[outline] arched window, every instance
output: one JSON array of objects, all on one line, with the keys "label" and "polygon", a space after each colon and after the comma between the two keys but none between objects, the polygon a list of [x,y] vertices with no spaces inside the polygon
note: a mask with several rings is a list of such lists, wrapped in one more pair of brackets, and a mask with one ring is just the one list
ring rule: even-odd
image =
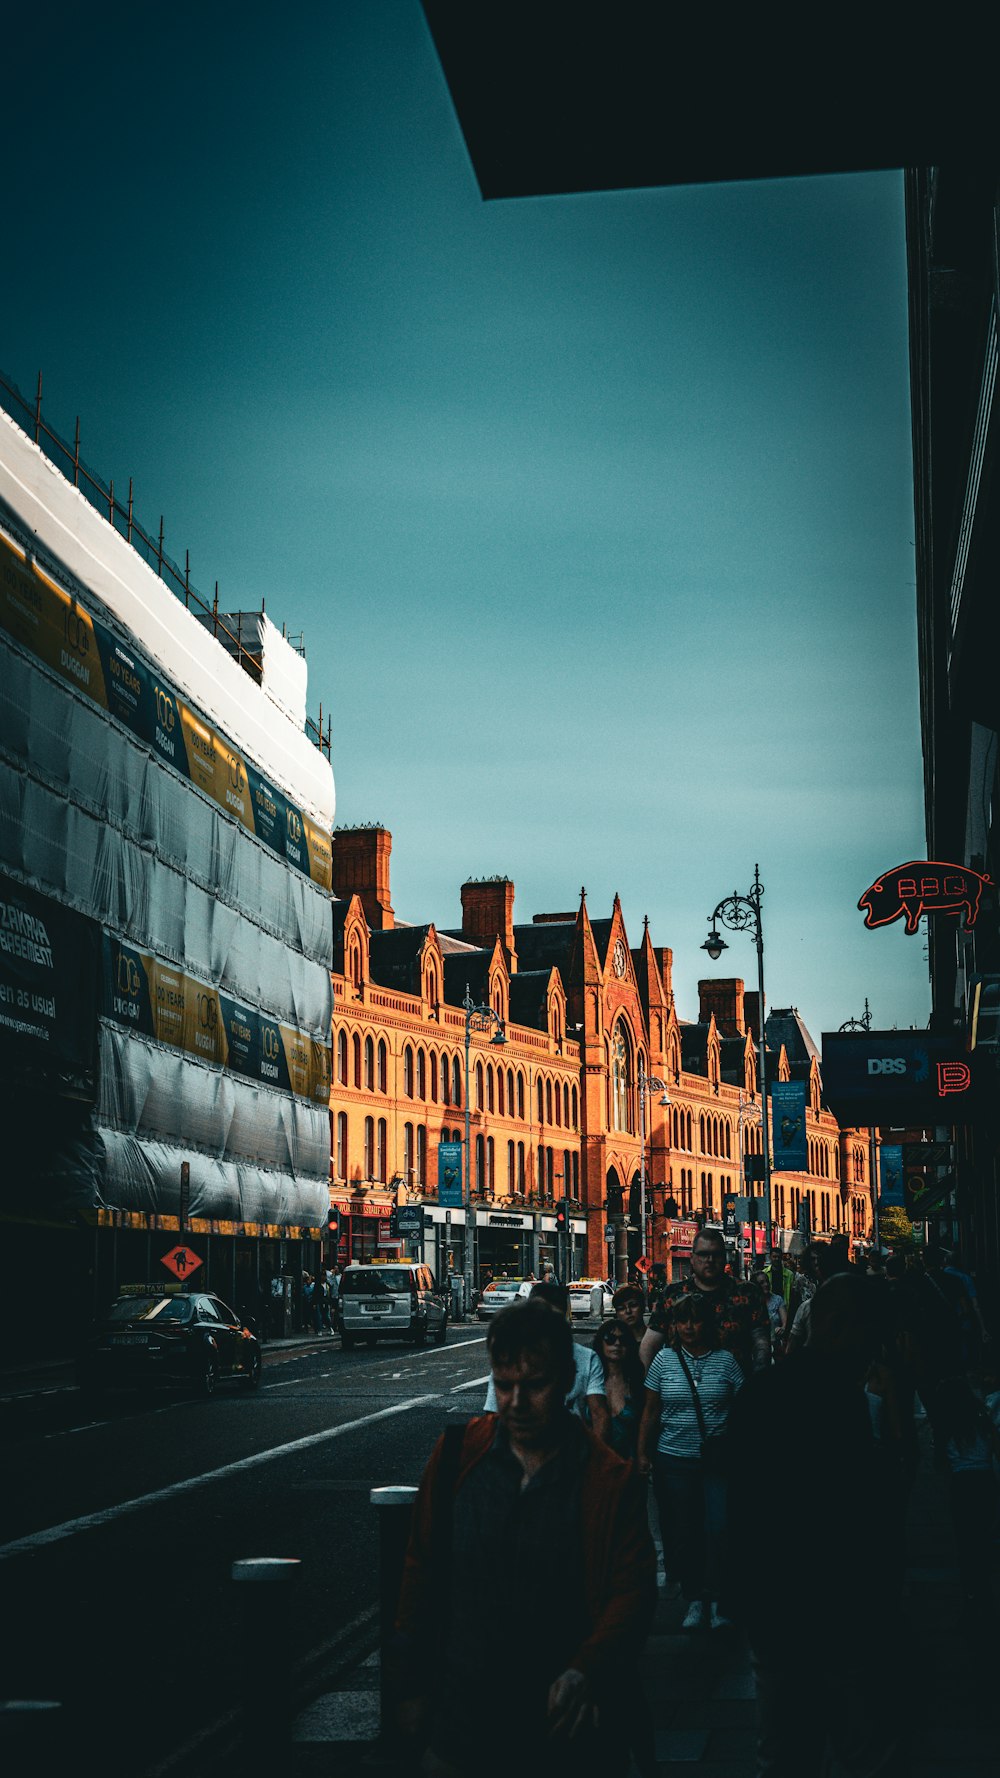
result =
[{"label": "arched window", "polygon": [[487,1067],[486,1073],[487,1111],[493,1114],[495,1107],[495,1089],[494,1070],[491,1062]]},{"label": "arched window", "polygon": [[431,1051],[429,1056],[430,1078],[430,1101],[436,1103],[438,1099],[438,1059],[436,1053]]},{"label": "arched window", "polygon": [[457,1109],[462,1106],[462,1089],[461,1066],[459,1056],[454,1056],[453,1061],[452,1102]]},{"label": "arched window", "polygon": [[497,1068],[497,1108],[500,1116],[506,1115],[506,1078],[503,1068]]},{"label": "arched window", "polygon": [[404,1124],[403,1160],[404,1180],[408,1186],[413,1183],[414,1155],[414,1128],[412,1123],[408,1122]]},{"label": "arched window", "polygon": [[727,1120],[725,1124],[725,1152],[727,1160],[732,1158],[732,1128],[731,1123]]},{"label": "arched window", "polygon": [[699,1114],[699,1152],[704,1154],[706,1146],[706,1130],[704,1113]]},{"label": "arched window", "polygon": [[440,1073],[443,1101],[446,1106],[450,1104],[451,1098],[451,1071],[449,1058],[444,1053],[441,1058]]},{"label": "arched window", "polygon": [[427,1131],[425,1126],[421,1124],[416,1127],[416,1169],[417,1183],[422,1187],[426,1185],[427,1177]]},{"label": "arched window", "polygon": [[426,1090],[427,1083],[426,1078],[426,1057],[423,1049],[419,1048],[417,1052],[416,1064],[417,1068],[417,1097],[421,1100],[425,1100],[427,1095]]},{"label": "arched window", "polygon": [[568,1083],[564,1082],[562,1090],[563,1104],[563,1123],[567,1128],[570,1124],[570,1091]]},{"label": "arched window", "polygon": [[686,1147],[689,1152],[692,1151],[693,1143],[693,1120],[691,1111],[687,1109],[686,1116]]},{"label": "arched window", "polygon": [[517,1192],[523,1196],[526,1189],[525,1160],[525,1147],[523,1141],[519,1141],[517,1145]]},{"label": "arched window", "polygon": [[537,1120],[541,1125],[545,1120],[544,1086],[540,1076],[537,1082]]},{"label": "arched window", "polygon": [[517,1114],[519,1121],[524,1121],[525,1115],[525,1085],[523,1075],[519,1072],[517,1078]]},{"label": "arched window", "polygon": [[495,1197],[495,1146],[493,1136],[488,1136],[487,1141],[487,1192],[490,1197]]},{"label": "arched window", "polygon": [[612,1087],[612,1127],[619,1131],[631,1131],[631,1099],[632,1077],[630,1045],[623,1026],[620,1022],[615,1029],[612,1041],[611,1061]]},{"label": "arched window", "polygon": [[338,1032],[337,1041],[337,1079],[340,1084],[346,1085],[348,1081],[348,1051],[346,1031],[342,1029]]},{"label": "arched window", "polygon": [[364,1043],[364,1089],[370,1091],[374,1089],[374,1045],[371,1036],[366,1036]]},{"label": "arched window", "polygon": [[387,1048],[384,1040],[380,1040],[378,1045],[377,1058],[377,1080],[378,1090],[383,1094],[387,1092]]},{"label": "arched window", "polygon": [[404,1049],[403,1058],[403,1090],[406,1097],[412,1098],[414,1094],[414,1058],[412,1048],[407,1044]]},{"label": "arched window", "polygon": [[515,1112],[516,1096],[513,1070],[509,1068],[507,1071],[507,1103],[509,1115],[513,1117]]},{"label": "arched window", "polygon": [[562,1194],[568,1196],[572,1196],[572,1163],[570,1150],[562,1150]]},{"label": "arched window", "polygon": [[356,1089],[360,1089],[362,1085],[361,1042],[359,1034],[354,1033],[352,1043],[354,1084]]},{"label": "arched window", "polygon": [[349,1156],[348,1151],[348,1122],[346,1113],[340,1112],[337,1118],[336,1171],[338,1179],[347,1180]]},{"label": "arched window", "polygon": [[574,1151],[572,1155],[572,1169],[573,1181],[572,1194],[575,1199],[579,1199],[580,1191],[579,1162],[579,1153]]},{"label": "arched window", "polygon": [[484,1072],[482,1062],[477,1060],[475,1072],[476,1096],[475,1104],[477,1109],[482,1109],[484,1104]]},{"label": "arched window", "polygon": [[545,1088],[546,1123],[553,1123],[552,1087],[551,1081],[546,1081]]},{"label": "arched window", "polygon": [[376,1177],[383,1184],[387,1179],[387,1129],[386,1120],[379,1118],[377,1126]]},{"label": "arched window", "polygon": [[476,1135],[475,1182],[477,1192],[482,1195],[485,1188],[485,1139],[482,1133]]},{"label": "arched window", "polygon": [[354,942],[350,949],[350,976],[352,983],[356,990],[360,990],[362,982],[361,948]]},{"label": "arched window", "polygon": [[513,1140],[509,1140],[507,1144],[507,1195],[512,1196],[516,1190],[515,1147]]},{"label": "arched window", "polygon": [[574,1129],[578,1128],[579,1122],[579,1113],[578,1090],[574,1084],[571,1094],[572,1118],[572,1126]]},{"label": "arched window", "polygon": [[364,1129],[364,1176],[367,1181],[375,1178],[375,1144],[374,1121],[370,1116],[365,1118]]},{"label": "arched window", "polygon": [[439,1007],[438,980],[435,967],[431,966],[427,971],[426,981],[427,985],[427,998],[432,1018],[437,1018]]}]

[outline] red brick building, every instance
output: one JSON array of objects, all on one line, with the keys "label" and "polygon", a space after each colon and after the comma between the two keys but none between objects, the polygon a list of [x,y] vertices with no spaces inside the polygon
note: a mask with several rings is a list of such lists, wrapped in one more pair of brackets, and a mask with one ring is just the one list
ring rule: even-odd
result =
[{"label": "red brick building", "polygon": [[[545,1259],[566,1265],[556,1246],[556,1205],[569,1200],[574,1276],[604,1275],[608,1265],[607,1228],[614,1228],[618,1275],[641,1254],[642,1132],[645,1127],[647,1253],[674,1271],[688,1252],[697,1214],[721,1221],[723,1195],[741,1191],[741,1152],[761,1151],[755,1000],[737,979],[702,982],[697,1021],[680,1020],[673,996],[670,949],[655,947],[646,924],[638,946],[631,947],[617,896],[609,916],[593,919],[583,891],[576,909],[514,923],[514,883],[497,877],[462,884],[460,928],[397,923],[390,894],[391,835],[381,827],[337,831],[334,838],[334,929],[331,1195],[341,1218],[341,1257],[367,1256],[389,1241],[393,1206],[419,1203],[424,1209],[423,1257],[439,1268],[464,1265],[465,1210],[438,1204],[437,1144],[465,1138],[466,996],[504,1021],[502,1046],[489,1030],[470,1032],[469,1155],[477,1271],[539,1272]],[[768,1015],[769,1078],[806,1081],[810,1172],[772,1176],[773,1219],[786,1246],[806,1200],[813,1230],[867,1236],[872,1225],[866,1132],[842,1131],[823,1104],[817,1052],[794,1008]]]}]

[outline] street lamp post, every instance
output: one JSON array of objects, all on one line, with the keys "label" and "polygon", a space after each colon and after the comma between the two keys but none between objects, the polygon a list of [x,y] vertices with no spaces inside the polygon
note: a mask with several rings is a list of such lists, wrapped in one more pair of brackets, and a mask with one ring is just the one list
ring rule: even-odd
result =
[{"label": "street lamp post", "polygon": [[[740,1173],[741,1195],[751,1200],[751,1209],[753,1193],[747,1191],[745,1137],[745,1128],[762,1122],[760,1109],[750,1098],[745,1097],[741,1089],[739,1096],[738,1121],[738,1136],[740,1159]],[[750,1276],[755,1258],[755,1222],[751,1214],[749,1226],[749,1240],[750,1248],[745,1269],[745,1276]]]},{"label": "street lamp post", "polygon": [[641,1255],[644,1261],[647,1257],[647,1207],[646,1166],[646,1108],[647,1088],[662,1093],[661,1105],[667,1106],[669,1102],[666,1083],[655,1076],[647,1075],[640,1054],[638,1077],[638,1085],[640,1120],[640,1195]]},{"label": "street lamp post", "polygon": [[710,932],[702,947],[714,962],[728,946],[718,931],[717,922],[734,931],[748,931],[753,933],[757,950],[760,1065],[760,1088],[763,1149],[766,1244],[769,1255],[772,1247],[771,1157],[767,1088],[763,946],[761,903],[764,890],[759,877],[759,865],[755,864],[754,884],[746,896],[736,892],[719,903],[710,917]]},{"label": "street lamp post", "polygon": [[[880,1231],[878,1201],[878,1140],[876,1127],[869,1126],[869,1152],[870,1190],[872,1205],[872,1220],[873,1240],[876,1251],[880,1249]],[[864,1005],[864,1013],[860,1019],[850,1018],[842,1023],[838,1029],[842,1032],[856,1031],[867,1033],[871,1031],[872,1017],[867,996]]]},{"label": "street lamp post", "polygon": [[504,1020],[489,1004],[476,1004],[472,1000],[468,983],[462,1004],[465,1012],[465,1203],[466,1223],[464,1248],[466,1291],[466,1312],[471,1309],[474,1284],[473,1261],[473,1218],[471,1176],[471,1097],[470,1052],[472,1032],[492,1031],[491,1044],[501,1046],[506,1042]]}]

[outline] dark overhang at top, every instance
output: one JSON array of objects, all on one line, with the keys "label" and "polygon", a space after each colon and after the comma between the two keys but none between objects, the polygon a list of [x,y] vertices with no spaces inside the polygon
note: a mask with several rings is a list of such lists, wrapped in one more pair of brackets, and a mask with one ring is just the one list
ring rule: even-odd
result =
[{"label": "dark overhang at top", "polygon": [[809,8],[777,0],[765,8],[723,3],[700,8],[610,0],[422,0],[482,196],[487,199],[651,186],[840,173],[975,159],[987,152],[995,113],[987,73],[994,63],[985,43],[977,44],[958,10],[930,15],[894,0],[879,7],[846,5]]}]

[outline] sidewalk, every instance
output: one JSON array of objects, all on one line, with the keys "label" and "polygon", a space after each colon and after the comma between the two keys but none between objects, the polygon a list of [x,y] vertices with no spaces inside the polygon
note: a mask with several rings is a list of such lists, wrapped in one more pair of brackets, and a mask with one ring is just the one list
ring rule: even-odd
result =
[{"label": "sidewalk", "polygon": [[[909,1643],[904,1653],[905,1693],[887,1700],[912,1730],[911,1778],[996,1778],[1000,1756],[994,1697],[1000,1640],[997,1609],[998,1544],[983,1553],[994,1577],[993,1610],[987,1623],[970,1621],[960,1585],[948,1508],[947,1477],[933,1471],[927,1438],[910,1505],[902,1617]],[[689,1636],[679,1630],[685,1604],[662,1591],[653,1630],[642,1657],[643,1679],[653,1712],[662,1778],[754,1778],[754,1690],[746,1641],[737,1631]],[[316,1778],[333,1770],[342,1775],[391,1772],[375,1746],[379,1714],[378,1654],[341,1673],[338,1682],[300,1713],[294,1727],[294,1745],[283,1765],[289,1778]],[[871,1525],[865,1502],[844,1501],[844,1509],[858,1526],[859,1614],[865,1610],[865,1591],[879,1570],[878,1544],[898,1527]],[[807,1633],[810,1552],[786,1552],[793,1611]],[[469,1778],[475,1774],[474,1751],[469,1749]],[[871,1683],[878,1687],[882,1676],[875,1671]]]}]

